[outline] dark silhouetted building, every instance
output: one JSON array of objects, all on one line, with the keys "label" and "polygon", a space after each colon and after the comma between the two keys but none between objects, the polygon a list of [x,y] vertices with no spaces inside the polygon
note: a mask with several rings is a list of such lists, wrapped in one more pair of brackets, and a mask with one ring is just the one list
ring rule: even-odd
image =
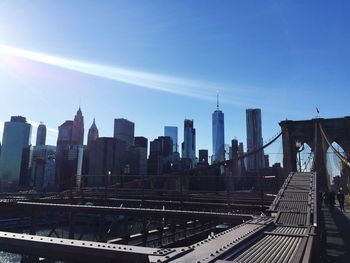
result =
[{"label": "dark silhouetted building", "polygon": [[148,174],[153,175],[157,175],[171,172],[171,160],[173,147],[173,143],[171,137],[167,136],[161,136],[156,139],[150,142],[150,153],[148,161]]},{"label": "dark silhouetted building", "polygon": [[59,132],[57,141],[56,158],[56,175],[55,182],[58,187],[60,191],[68,189],[75,186],[76,182],[75,175],[81,175],[83,162],[83,153],[84,125],[82,113],[80,107],[75,116],[74,121],[69,120],[64,122],[59,128]]},{"label": "dark silhouetted building", "polygon": [[82,114],[82,113],[80,106],[74,118],[72,132],[72,136],[71,141],[72,139],[72,144],[77,145],[83,145],[84,139],[84,118]]},{"label": "dark silhouetted building", "polygon": [[[251,152],[263,146],[262,130],[261,117],[261,109],[246,109],[246,119],[247,141],[247,152]],[[265,163],[264,160],[264,154],[263,150],[262,150],[251,156],[247,157],[247,170],[253,170],[263,168]]]},{"label": "dark silhouetted building", "polygon": [[37,146],[34,146],[32,150],[30,171],[31,175],[30,177],[33,179],[33,185],[35,190],[40,191],[51,191],[55,190],[55,173],[56,165],[55,161],[56,155],[56,147],[47,145],[41,145]]},{"label": "dark silhouetted building", "polygon": [[99,132],[95,122],[95,118],[94,117],[93,122],[88,132],[88,142],[87,144],[88,146],[99,137]]},{"label": "dark silhouetted building", "polygon": [[127,147],[129,147],[134,144],[134,123],[128,120],[121,118],[114,120],[114,138],[117,138],[126,142]]},{"label": "dark silhouetted building", "polygon": [[[21,171],[28,169],[28,167],[24,167],[27,159],[29,158],[29,149],[31,134],[31,125],[27,123],[25,117],[17,116],[13,116],[10,121],[5,123],[2,142],[3,142],[0,158],[0,173],[1,191],[14,191],[18,190],[21,175]],[[22,165],[22,158],[25,161]]]},{"label": "dark silhouetted building", "polygon": [[133,175],[147,175],[147,157],[148,143],[148,139],[144,137],[138,136],[140,137],[135,137],[135,141],[134,146],[131,146],[129,150],[128,155],[129,157],[127,162],[130,166],[130,174]]},{"label": "dark silhouetted building", "polygon": [[178,128],[174,126],[165,126],[164,129],[164,136],[168,136],[172,138],[173,144],[173,153],[178,152]]},{"label": "dark silhouetted building", "polygon": [[207,165],[209,164],[208,155],[208,150],[204,149],[200,149],[199,152],[198,166],[199,165]]},{"label": "dark silhouetted building", "polygon": [[41,145],[45,145],[46,143],[46,135],[47,131],[46,126],[42,123],[40,123],[39,127],[38,125],[36,140],[36,144],[37,146]]},{"label": "dark silhouetted building", "polygon": [[196,150],[196,133],[195,129],[193,125],[193,120],[184,119],[184,141],[182,144],[182,158],[190,159],[192,162],[192,166],[194,166],[196,162],[196,154],[195,156]]},{"label": "dark silhouetted building", "polygon": [[270,166],[269,161],[269,155],[265,154],[264,157],[264,167],[267,168]]},{"label": "dark silhouetted building", "polygon": [[89,175],[87,182],[87,186],[103,186],[113,184],[117,182],[117,179],[114,177],[109,177],[109,175],[119,175],[123,174],[123,169],[125,168],[126,154],[126,142],[117,138],[105,137],[100,137],[91,143],[89,150]]},{"label": "dark silhouetted building", "polygon": [[136,147],[148,148],[148,139],[144,137],[140,136],[136,136],[134,141],[135,141],[134,143]]}]

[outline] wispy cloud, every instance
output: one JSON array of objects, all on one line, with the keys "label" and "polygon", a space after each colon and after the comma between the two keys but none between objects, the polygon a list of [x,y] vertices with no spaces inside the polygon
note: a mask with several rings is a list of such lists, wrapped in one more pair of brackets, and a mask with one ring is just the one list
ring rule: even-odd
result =
[{"label": "wispy cloud", "polygon": [[251,91],[251,87],[248,88],[237,85],[231,85],[229,86],[216,83],[210,83],[201,81],[158,74],[112,66],[108,66],[94,63],[80,61],[46,54],[38,52],[29,51],[0,44],[0,55],[13,56],[47,64],[87,74],[120,82],[146,88],[170,93],[208,100],[215,100],[215,93],[218,90],[224,94],[230,94],[230,98],[225,99],[227,102],[241,106],[247,102],[248,96]]}]

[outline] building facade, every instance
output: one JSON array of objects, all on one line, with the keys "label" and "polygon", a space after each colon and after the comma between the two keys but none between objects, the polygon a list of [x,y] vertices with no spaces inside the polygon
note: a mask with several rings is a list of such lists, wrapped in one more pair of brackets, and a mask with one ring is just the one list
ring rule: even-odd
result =
[{"label": "building facade", "polygon": [[225,152],[224,131],[224,114],[219,108],[219,104],[217,101],[217,109],[213,112],[212,117],[212,138],[213,152],[212,161],[213,163],[220,162],[225,160]]},{"label": "building facade", "polygon": [[31,177],[33,181],[33,186],[35,190],[40,191],[51,191],[55,190],[55,175],[56,165],[55,161],[56,155],[56,147],[48,145],[39,145],[33,147],[31,157],[31,164],[30,171]]},{"label": "building facade", "polygon": [[[253,151],[263,146],[262,130],[261,111],[260,109],[246,109],[246,121],[247,143],[247,152]],[[264,159],[264,154],[263,149],[255,154],[247,158],[247,170],[254,170],[264,168],[265,164]]]},{"label": "building facade", "polygon": [[148,161],[148,174],[151,175],[157,175],[171,172],[171,167],[173,144],[171,137],[167,136],[159,136],[158,138],[150,142],[150,153]]},{"label": "building facade", "polygon": [[178,128],[174,126],[165,126],[164,129],[164,136],[168,136],[172,138],[173,144],[173,153],[178,152]]},{"label": "building facade", "polygon": [[73,121],[72,134],[71,143],[74,145],[83,145],[84,141],[84,118],[82,114],[82,113],[80,106],[75,116]]},{"label": "building facade", "polygon": [[82,171],[83,159],[84,121],[84,120],[80,106],[73,121],[69,120],[65,121],[62,125],[59,126],[59,132],[57,141],[56,156],[56,174],[55,183],[60,191],[68,189],[76,185],[76,180],[75,176],[80,175]]},{"label": "building facade", "polygon": [[39,127],[38,125],[36,140],[36,144],[37,146],[41,145],[45,145],[46,143],[46,135],[47,131],[46,126],[42,123],[40,123]]},{"label": "building facade", "polygon": [[185,119],[184,122],[184,141],[182,144],[182,158],[190,159],[192,163],[193,167],[196,163],[196,131],[193,124],[193,120]]},{"label": "building facade", "polygon": [[140,136],[136,136],[135,139],[134,146],[132,146],[129,150],[129,158],[128,162],[130,165],[130,173],[133,175],[147,175],[147,159],[148,143],[148,139],[144,137]]},{"label": "building facade", "polygon": [[105,137],[100,137],[91,143],[89,151],[89,176],[86,182],[85,181],[86,186],[95,186],[93,187],[109,185],[117,182],[117,178],[113,177],[109,177],[109,175],[119,175],[123,174],[126,162],[126,142],[117,138]]},{"label": "building facade", "polygon": [[114,120],[114,138],[117,138],[126,142],[127,147],[134,145],[134,131],[135,127],[134,123],[128,120],[121,118]]},{"label": "building facade", "polygon": [[87,144],[88,146],[99,137],[99,132],[95,122],[95,118],[94,117],[93,122],[88,132],[88,142]]},{"label": "building facade", "polygon": [[30,144],[31,132],[31,125],[26,122],[26,118],[21,116],[13,116],[10,121],[5,123],[2,142],[3,142],[0,158],[0,173],[1,191],[14,191],[18,190],[21,172],[22,159],[26,159],[24,155],[29,153],[28,149]]},{"label": "building facade", "polygon": [[208,155],[208,150],[204,149],[200,149],[199,151],[199,155],[198,164],[201,165],[207,165],[209,164]]}]

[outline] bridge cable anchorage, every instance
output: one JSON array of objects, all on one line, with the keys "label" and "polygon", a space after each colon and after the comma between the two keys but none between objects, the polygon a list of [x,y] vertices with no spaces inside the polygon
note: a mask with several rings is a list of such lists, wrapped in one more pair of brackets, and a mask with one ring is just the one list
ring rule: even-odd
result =
[{"label": "bridge cable anchorage", "polygon": [[[324,130],[322,125],[321,124],[320,122],[319,125],[319,126],[323,137],[326,141],[329,147],[331,147],[332,150],[337,157],[349,167],[350,167],[350,162],[348,162],[340,152],[336,149],[334,147],[330,142],[327,135]],[[346,155],[345,151],[344,152]]]}]

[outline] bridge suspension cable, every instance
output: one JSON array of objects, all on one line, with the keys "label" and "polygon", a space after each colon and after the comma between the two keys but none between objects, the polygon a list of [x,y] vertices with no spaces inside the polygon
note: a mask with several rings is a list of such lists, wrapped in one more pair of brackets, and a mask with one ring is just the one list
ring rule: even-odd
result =
[{"label": "bridge suspension cable", "polygon": [[267,143],[260,147],[244,154],[240,155],[236,158],[231,159],[215,163],[208,166],[202,167],[198,167],[186,170],[186,171],[172,173],[172,175],[181,174],[198,171],[207,170],[211,168],[219,167],[228,165],[239,160],[241,160],[247,157],[254,155],[260,151],[261,151],[266,148],[272,144],[282,135],[282,131],[280,131],[280,132],[271,138]]},{"label": "bridge suspension cable", "polygon": [[321,123],[319,123],[319,126],[323,137],[336,156],[344,163],[349,167],[350,167],[350,162],[345,158],[344,157],[330,142],[326,133],[325,132]]},{"label": "bridge suspension cable", "polygon": [[282,135],[282,131],[280,132],[276,135],[277,136],[271,138],[271,140],[264,145],[259,148],[256,149],[252,151],[246,153],[238,157],[238,161],[239,159],[243,159],[247,157],[255,154],[260,151],[261,151],[269,146],[273,143]]},{"label": "bridge suspension cable", "polygon": [[272,144],[282,135],[282,131],[270,139],[267,143],[260,147],[251,151],[241,155],[236,158],[212,164],[208,167],[219,167],[222,165],[227,165],[235,161],[237,161],[253,155],[254,155],[260,151],[261,151]]}]

